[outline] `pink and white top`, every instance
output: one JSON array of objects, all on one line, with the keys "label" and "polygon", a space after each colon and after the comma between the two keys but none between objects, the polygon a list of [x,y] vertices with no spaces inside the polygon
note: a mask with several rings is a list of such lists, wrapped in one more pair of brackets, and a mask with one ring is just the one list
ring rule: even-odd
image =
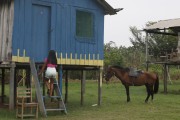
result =
[{"label": "pink and white top", "polygon": [[47,61],[47,57],[45,60],[46,64],[47,63],[47,67],[56,68],[57,66],[57,65],[49,63],[48,64]]}]

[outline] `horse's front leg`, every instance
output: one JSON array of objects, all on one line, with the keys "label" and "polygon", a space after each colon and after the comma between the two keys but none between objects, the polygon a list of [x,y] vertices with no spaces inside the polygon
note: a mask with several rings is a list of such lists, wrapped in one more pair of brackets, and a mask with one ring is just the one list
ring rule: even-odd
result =
[{"label": "horse's front leg", "polygon": [[125,85],[126,92],[127,98],[127,102],[130,102],[130,98],[129,91],[129,86],[127,85]]}]

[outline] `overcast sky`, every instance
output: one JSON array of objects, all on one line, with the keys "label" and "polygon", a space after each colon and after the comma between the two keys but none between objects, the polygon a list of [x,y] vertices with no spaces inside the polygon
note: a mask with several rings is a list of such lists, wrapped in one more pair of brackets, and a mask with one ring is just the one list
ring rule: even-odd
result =
[{"label": "overcast sky", "polygon": [[105,0],[114,8],[124,8],[122,11],[118,12],[118,14],[110,16],[111,15],[106,15],[105,18],[105,29],[104,42],[107,43],[111,41],[115,42],[117,46],[127,46],[125,47],[131,46],[129,39],[131,36],[129,29],[130,26],[135,26],[139,29],[143,29],[148,21],[152,21],[155,22],[161,20],[171,19],[180,18],[180,0]]}]

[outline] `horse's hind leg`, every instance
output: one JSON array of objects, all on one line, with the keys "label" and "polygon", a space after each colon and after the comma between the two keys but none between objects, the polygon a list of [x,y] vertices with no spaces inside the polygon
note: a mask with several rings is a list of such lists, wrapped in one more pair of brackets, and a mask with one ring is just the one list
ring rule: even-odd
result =
[{"label": "horse's hind leg", "polygon": [[146,96],[145,102],[147,103],[149,98],[151,94],[150,95],[151,91],[150,93],[150,87],[147,83],[145,86],[146,86],[147,94],[147,98]]},{"label": "horse's hind leg", "polygon": [[127,98],[127,102],[130,102],[130,98],[129,91],[129,86],[127,86],[125,85],[126,92]]},{"label": "horse's hind leg", "polygon": [[153,100],[154,96],[153,86],[151,86],[149,87],[151,96],[151,100]]}]

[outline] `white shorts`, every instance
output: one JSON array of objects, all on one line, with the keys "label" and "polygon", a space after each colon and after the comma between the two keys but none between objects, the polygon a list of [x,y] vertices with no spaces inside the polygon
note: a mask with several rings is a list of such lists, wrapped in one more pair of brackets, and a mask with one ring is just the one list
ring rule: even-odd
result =
[{"label": "white shorts", "polygon": [[53,67],[47,67],[47,69],[45,73],[45,77],[48,78],[56,78],[56,73],[57,75],[56,69]]}]

